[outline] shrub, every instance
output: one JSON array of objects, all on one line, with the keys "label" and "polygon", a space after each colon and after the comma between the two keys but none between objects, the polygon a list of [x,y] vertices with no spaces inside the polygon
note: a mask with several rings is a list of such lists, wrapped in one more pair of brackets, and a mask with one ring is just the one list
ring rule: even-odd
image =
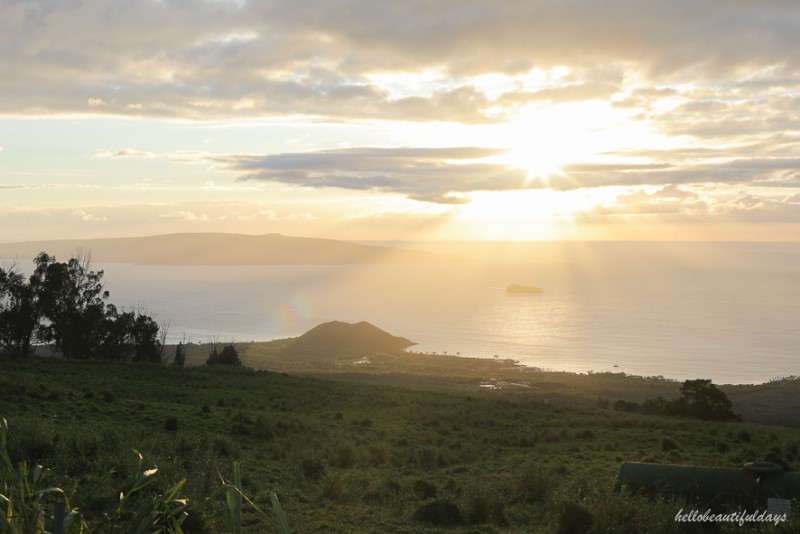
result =
[{"label": "shrub", "polygon": [[437,488],[434,484],[429,482],[425,480],[419,479],[414,482],[413,489],[414,492],[417,497],[423,500],[434,498],[436,497],[438,492]]},{"label": "shrub", "polygon": [[236,423],[231,426],[230,433],[236,435],[248,435],[251,433],[249,428],[245,424],[241,423]]},{"label": "shrub", "polygon": [[384,445],[372,445],[369,450],[370,461],[370,465],[376,467],[387,463],[389,457],[389,453],[388,448]]},{"label": "shrub", "polygon": [[526,502],[531,503],[544,501],[550,493],[554,485],[553,477],[539,470],[529,468],[522,473],[517,479],[515,483],[515,488],[516,492],[521,499]]},{"label": "shrub", "polygon": [[437,499],[418,508],[412,518],[418,521],[433,523],[440,525],[456,525],[464,523],[464,519],[461,511],[456,504],[449,500],[445,499]]},{"label": "shrub", "polygon": [[622,400],[617,400],[613,405],[613,409],[617,411],[630,412],[638,412],[640,408],[639,404],[635,402]]},{"label": "shrub", "polygon": [[253,430],[254,435],[258,438],[265,441],[271,441],[274,437],[274,432],[272,426],[266,419],[259,415],[256,419]]},{"label": "shrub", "polygon": [[661,443],[661,447],[663,451],[668,452],[668,451],[677,450],[679,447],[676,442],[671,439],[667,438],[664,438]]},{"label": "shrub", "polygon": [[212,445],[214,451],[217,455],[222,456],[229,457],[233,455],[234,451],[234,446],[232,442],[226,438],[220,437],[214,437]]},{"label": "shrub", "polygon": [[342,445],[337,448],[336,453],[336,459],[337,465],[341,468],[349,468],[354,466],[356,462],[356,450],[350,445]]},{"label": "shrub", "polygon": [[560,511],[558,518],[557,534],[584,534],[590,531],[593,520],[591,512],[583,506],[577,503],[570,502],[565,504]]},{"label": "shrub", "polygon": [[175,416],[168,416],[165,421],[165,422],[164,426],[166,430],[171,431],[177,431],[178,429],[178,418]]},{"label": "shrub", "polygon": [[342,479],[337,477],[329,482],[324,488],[322,493],[323,497],[335,502],[343,502],[345,498],[345,488]]},{"label": "shrub", "polygon": [[322,460],[317,457],[312,455],[302,459],[300,463],[300,470],[303,475],[310,480],[317,481],[323,478],[326,470],[325,465]]},{"label": "shrub", "polygon": [[499,525],[503,525],[507,523],[505,515],[505,503],[503,498],[496,488],[481,486],[476,488],[467,500],[467,518],[469,523],[474,524],[491,522]]},{"label": "shrub", "polygon": [[417,462],[419,466],[426,467],[433,467],[437,465],[438,451],[434,448],[427,447],[417,451]]}]

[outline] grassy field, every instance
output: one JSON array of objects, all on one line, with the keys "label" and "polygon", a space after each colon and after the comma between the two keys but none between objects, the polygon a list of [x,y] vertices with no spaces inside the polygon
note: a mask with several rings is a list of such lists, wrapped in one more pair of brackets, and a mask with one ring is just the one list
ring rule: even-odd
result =
[{"label": "grassy field", "polygon": [[[29,362],[0,362],[0,415],[9,422],[8,450],[13,461],[40,461],[46,468],[49,483],[60,485],[94,532],[129,532],[118,512],[119,496],[144,469],[159,468],[153,483],[139,493],[143,501],[187,479],[182,495],[188,498],[186,532],[225,532],[219,476],[230,481],[233,461],[240,462],[243,474],[242,489],[257,505],[269,510],[272,491],[279,497],[293,532],[759,532],[800,532],[797,512],[789,524],[766,528],[675,523],[672,519],[681,508],[701,507],[685,502],[614,493],[611,486],[623,460],[734,467],[771,454],[792,465],[800,461],[800,429],[739,423],[712,423],[625,414],[588,406],[569,406],[497,390],[476,387],[474,396],[454,385],[445,392],[327,380],[245,369],[191,368],[33,360]],[[269,532],[273,526],[253,510],[245,510],[243,532]],[[142,453],[142,464],[132,448]]]}]

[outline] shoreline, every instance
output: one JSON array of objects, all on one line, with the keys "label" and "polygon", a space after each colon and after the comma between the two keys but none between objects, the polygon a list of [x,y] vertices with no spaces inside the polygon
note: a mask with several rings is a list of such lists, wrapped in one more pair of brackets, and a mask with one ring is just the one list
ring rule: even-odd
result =
[{"label": "shoreline", "polygon": [[[486,396],[521,402],[540,401],[595,408],[606,400],[610,405],[619,400],[638,403],[660,396],[669,399],[678,397],[682,381],[658,376],[647,377],[620,372],[580,373],[542,369],[518,364],[515,360],[412,353],[355,354],[327,359],[295,361],[277,355],[288,339],[246,345],[240,356],[244,365],[257,369],[318,378],[404,387],[410,389],[444,392],[472,396]],[[765,423],[800,427],[800,378],[788,376],[757,384],[716,384],[734,404],[734,410],[741,413],[745,422]],[[209,345],[190,344],[186,354],[187,365],[204,365]],[[486,388],[486,383],[501,384],[499,388]],[[526,383],[524,388],[515,384]]]}]

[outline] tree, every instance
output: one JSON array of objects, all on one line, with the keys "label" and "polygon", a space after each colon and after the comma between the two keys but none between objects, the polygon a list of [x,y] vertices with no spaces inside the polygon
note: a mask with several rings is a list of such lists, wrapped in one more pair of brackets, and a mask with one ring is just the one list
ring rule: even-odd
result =
[{"label": "tree", "polygon": [[180,343],[176,347],[175,355],[174,357],[173,364],[178,367],[183,367],[185,363],[185,358],[186,354],[185,352],[185,348],[182,342],[178,342]]},{"label": "tree", "polygon": [[695,380],[686,380],[680,388],[682,396],[680,400],[685,407],[686,415],[695,418],[707,420],[725,420],[740,419],[740,416],[732,411],[732,403],[723,391],[719,390],[709,379],[697,379]]},{"label": "tree", "polygon": [[213,345],[212,350],[206,363],[208,365],[229,365],[240,366],[241,362],[236,347],[231,343],[224,347],[221,352],[218,352],[216,344]]},{"label": "tree", "polygon": [[171,323],[170,319],[159,322],[159,333],[158,338],[160,350],[160,363],[165,366],[168,362],[168,355],[165,353],[166,343]]},{"label": "tree", "polygon": [[53,344],[55,349],[67,358],[99,358],[126,361],[160,363],[163,358],[162,342],[159,337],[159,325],[146,313],[141,305],[129,311],[119,312],[113,304],[105,304],[110,294],[103,288],[103,271],[91,271],[91,256],[82,253],[65,263],[58,261],[43,251],[34,259],[35,269],[27,281],[14,267],[0,269],[0,354],[26,358],[34,340]]},{"label": "tree", "polygon": [[161,344],[158,337],[159,326],[152,317],[142,313],[134,312],[130,335],[134,349],[133,362],[157,363],[161,363]]},{"label": "tree", "polygon": [[101,327],[104,333],[104,340],[100,351],[98,357],[103,359],[117,361],[130,361],[133,356],[133,348],[130,336],[130,332],[132,328],[133,314],[128,312],[119,313],[113,304],[109,304],[106,309],[106,314]]},{"label": "tree", "polygon": [[45,320],[39,327],[41,339],[53,343],[56,349],[66,358],[89,358],[98,356],[103,340],[102,324],[107,315],[105,301],[109,296],[109,292],[104,290],[103,271],[91,271],[91,255],[78,252],[77,258],[72,258],[67,262],[57,262],[55,258],[41,252],[34,261],[36,268],[31,279],[32,288],[41,296],[42,316]]},{"label": "tree", "polygon": [[29,355],[40,316],[40,311],[34,294],[31,290],[31,286],[17,270],[15,265],[7,268],[0,268],[0,355],[7,355],[13,358],[24,358]]}]

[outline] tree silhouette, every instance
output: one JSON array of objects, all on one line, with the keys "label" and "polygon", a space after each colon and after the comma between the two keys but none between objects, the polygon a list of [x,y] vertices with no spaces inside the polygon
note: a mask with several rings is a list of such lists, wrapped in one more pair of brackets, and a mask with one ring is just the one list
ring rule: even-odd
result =
[{"label": "tree silhouette", "polygon": [[180,343],[176,346],[175,354],[173,362],[175,366],[179,367],[183,367],[185,363],[185,356],[186,358],[185,348],[182,342],[178,342]]},{"label": "tree silhouette", "polygon": [[233,344],[229,344],[224,347],[220,353],[218,351],[215,343],[207,361],[207,365],[229,365],[240,366],[241,362],[236,348]]},{"label": "tree silhouette", "polygon": [[29,355],[34,342],[50,343],[63,357],[84,359],[95,358],[140,362],[161,362],[161,344],[158,337],[159,326],[140,306],[132,310],[120,312],[114,305],[105,303],[110,293],[104,289],[103,271],[92,271],[90,255],[81,253],[67,262],[60,262],[43,251],[34,259],[35,269],[27,281],[15,268],[0,268],[0,355],[23,358]]},{"label": "tree silhouette", "polygon": [[47,320],[40,325],[41,339],[47,342],[52,342],[57,350],[66,358],[89,358],[97,356],[103,340],[102,323],[106,313],[105,301],[109,296],[109,292],[104,290],[103,271],[91,271],[91,257],[87,254],[79,253],[77,258],[72,258],[67,262],[57,262],[54,257],[41,252],[34,261],[36,268],[34,274],[37,286],[41,291],[43,318]]},{"label": "tree silhouette", "polygon": [[30,284],[26,282],[24,276],[16,270],[16,265],[5,269],[0,268],[0,355],[7,355],[13,358],[24,358],[28,356],[31,350],[35,330],[39,322],[40,311]]},{"label": "tree silhouette", "polygon": [[682,397],[678,400],[684,405],[685,415],[698,419],[713,420],[724,420],[739,419],[739,416],[732,411],[732,404],[724,392],[720,390],[708,379],[685,380],[680,389]]}]

